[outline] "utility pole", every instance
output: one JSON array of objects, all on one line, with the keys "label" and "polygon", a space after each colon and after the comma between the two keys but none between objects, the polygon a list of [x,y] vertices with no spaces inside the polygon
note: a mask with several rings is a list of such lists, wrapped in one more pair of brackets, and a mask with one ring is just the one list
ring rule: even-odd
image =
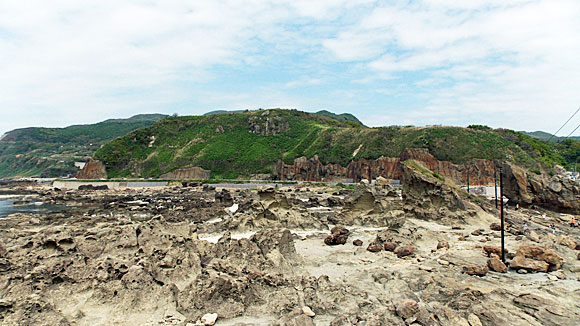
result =
[{"label": "utility pole", "polygon": [[497,188],[497,175],[496,162],[494,162],[494,180],[495,198],[495,204],[496,210],[498,207]]},{"label": "utility pole", "polygon": [[470,167],[468,164],[467,169],[467,191],[469,195],[470,192]]},{"label": "utility pole", "polygon": [[501,258],[503,263],[505,264],[505,252],[504,235],[505,223],[504,214],[503,193],[503,169],[504,168],[500,167],[500,189],[501,207],[500,211],[501,217]]}]

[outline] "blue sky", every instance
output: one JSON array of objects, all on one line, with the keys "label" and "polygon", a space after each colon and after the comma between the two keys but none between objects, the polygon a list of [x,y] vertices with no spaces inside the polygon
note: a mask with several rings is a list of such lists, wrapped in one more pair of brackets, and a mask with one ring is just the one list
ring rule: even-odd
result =
[{"label": "blue sky", "polygon": [[[95,1],[58,0],[54,1],[0,1],[0,133],[19,127],[36,126],[63,126],[154,112],[185,115],[195,115],[218,109],[295,108],[307,111],[329,110],[337,113],[351,112],[369,126],[396,125],[454,125],[483,124],[514,129],[555,131],[580,105],[580,0],[475,0],[373,1],[369,0],[191,1],[158,0],[140,1],[105,0]],[[565,135],[580,123],[579,115],[560,134]]]}]

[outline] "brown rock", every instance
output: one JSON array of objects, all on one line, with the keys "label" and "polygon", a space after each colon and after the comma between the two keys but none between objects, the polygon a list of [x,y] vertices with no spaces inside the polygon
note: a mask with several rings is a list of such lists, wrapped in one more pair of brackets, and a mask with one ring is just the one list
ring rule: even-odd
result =
[{"label": "brown rock", "polygon": [[395,251],[395,254],[400,258],[413,255],[414,253],[415,247],[413,246],[400,246],[402,247],[398,247]]},{"label": "brown rock", "polygon": [[85,164],[82,170],[77,173],[75,177],[78,179],[106,179],[107,175],[104,164],[101,161],[89,159]]},{"label": "brown rock", "polygon": [[538,246],[522,245],[516,253],[516,257],[519,256],[545,262],[549,265],[549,271],[560,269],[564,262],[564,259],[558,255],[557,255],[555,251],[546,247]]},{"label": "brown rock", "polygon": [[490,229],[494,231],[501,231],[501,225],[498,223],[495,222],[490,224]]},{"label": "brown rock", "polygon": [[571,249],[575,249],[577,245],[575,241],[564,235],[563,235],[559,237],[558,238],[557,240],[558,244],[559,244],[567,247]]},{"label": "brown rock", "polygon": [[469,275],[485,276],[489,271],[488,267],[484,265],[474,265],[472,266],[464,266],[463,268],[463,272]]},{"label": "brown rock", "polygon": [[353,245],[356,246],[361,246],[363,245],[363,241],[359,239],[355,239],[353,242]]},{"label": "brown rock", "polygon": [[398,245],[392,242],[386,242],[384,245],[384,250],[387,251],[394,252]]},{"label": "brown rock", "polygon": [[396,306],[396,312],[398,316],[406,320],[412,317],[419,311],[419,307],[417,302],[413,300],[404,300],[402,301],[397,303]]},{"label": "brown rock", "polygon": [[348,235],[344,235],[337,233],[335,233],[325,238],[324,243],[331,246],[334,245],[344,245],[346,242],[348,238]]},{"label": "brown rock", "polygon": [[[493,246],[484,246],[483,249],[488,256],[489,256],[492,254],[496,254],[496,255],[501,257],[501,247]],[[508,250],[504,248],[507,255]]]},{"label": "brown rock", "polygon": [[530,259],[520,255],[516,255],[510,262],[510,267],[511,269],[541,272],[547,272],[549,267],[549,266],[546,262],[537,260]]},{"label": "brown rock", "polygon": [[337,233],[341,235],[349,235],[350,233],[350,231],[346,228],[344,226],[338,225],[331,229],[331,234],[337,234]]},{"label": "brown rock", "polygon": [[368,251],[373,252],[378,252],[382,250],[383,248],[383,246],[376,240],[375,240],[371,242],[367,248]]},{"label": "brown rock", "polygon": [[506,273],[507,271],[507,266],[501,261],[497,255],[493,255],[495,256],[489,259],[488,259],[487,263],[488,269],[500,273]]},{"label": "brown rock", "polygon": [[437,245],[437,249],[439,250],[440,249],[449,249],[450,247],[448,242],[444,240],[440,240]]}]

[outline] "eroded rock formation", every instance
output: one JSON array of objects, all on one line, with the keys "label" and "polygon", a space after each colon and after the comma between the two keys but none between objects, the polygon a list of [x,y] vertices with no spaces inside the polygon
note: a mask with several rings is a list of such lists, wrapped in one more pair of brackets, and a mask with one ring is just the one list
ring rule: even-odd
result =
[{"label": "eroded rock formation", "polygon": [[455,164],[451,162],[438,160],[426,149],[405,149],[399,158],[389,157],[381,157],[373,160],[363,159],[352,161],[345,167],[338,164],[323,164],[316,155],[312,158],[302,157],[295,159],[294,164],[285,164],[281,162],[278,167],[278,177],[282,180],[321,181],[328,181],[343,182],[347,180],[357,182],[363,179],[371,180],[380,177],[388,179],[401,179],[402,173],[400,162],[411,159],[422,162],[429,169],[458,184],[466,184],[469,176],[470,185],[483,185],[494,184],[494,168],[493,161],[481,159],[475,159],[472,164]]},{"label": "eroded rock formation", "polygon": [[503,179],[504,187],[503,193],[510,201],[524,205],[536,204],[541,206],[560,211],[573,212],[578,212],[580,209],[580,187],[572,180],[566,176],[561,174],[556,174],[550,177],[527,172],[526,170],[510,163],[503,164]]},{"label": "eroded rock formation", "polygon": [[86,163],[84,167],[76,175],[76,179],[107,179],[107,174],[105,170],[105,167],[101,161],[89,159]]}]

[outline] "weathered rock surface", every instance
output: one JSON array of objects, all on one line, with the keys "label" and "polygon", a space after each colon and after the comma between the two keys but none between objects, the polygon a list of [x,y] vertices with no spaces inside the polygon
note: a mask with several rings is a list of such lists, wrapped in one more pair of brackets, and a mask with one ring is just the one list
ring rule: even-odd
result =
[{"label": "weathered rock surface", "polygon": [[556,270],[561,268],[565,260],[561,257],[552,249],[540,246],[522,245],[516,253],[516,257],[521,256],[523,257],[545,262],[549,265],[549,270],[551,271]]},{"label": "weathered rock surface", "polygon": [[576,212],[580,212],[580,186],[565,175],[555,174],[550,177],[529,172],[522,168],[506,162],[503,166],[504,194],[507,197],[513,202],[528,205],[534,204],[543,207],[559,211]]},{"label": "weathered rock surface", "polygon": [[495,254],[495,256],[489,259],[488,258],[487,265],[489,269],[489,270],[494,271],[499,273],[503,273],[507,272],[507,267]]},{"label": "weathered rock surface", "polygon": [[[429,169],[459,184],[467,183],[468,173],[471,185],[487,185],[493,183],[494,171],[493,162],[486,160],[475,160],[473,164],[463,165],[454,164],[450,162],[437,160],[427,149],[414,148],[404,150],[399,157],[380,157],[375,160],[362,159],[350,162],[346,167],[336,164],[323,164],[316,155],[312,158],[301,157],[297,159],[290,165],[281,162],[278,167],[277,175],[282,180],[323,181],[334,181],[338,182],[350,179],[357,183],[363,179],[370,180],[381,178],[383,180],[390,179],[401,180],[403,172],[400,163],[409,159],[422,162]],[[386,184],[382,180],[381,185]]]},{"label": "weathered rock surface", "polygon": [[[427,175],[416,169],[410,164],[403,164],[403,174],[402,178],[403,188],[403,196],[405,212],[413,215],[420,219],[433,220],[440,220],[445,219],[450,220],[457,219],[461,219],[470,204],[463,200],[459,194],[458,190],[430,175]],[[420,164],[418,161],[413,164]]]},{"label": "weathered rock surface", "polygon": [[89,159],[85,164],[85,166],[76,174],[75,179],[107,179],[107,174],[105,170],[105,167],[101,161]]},{"label": "weathered rock surface", "polygon": [[200,167],[191,167],[189,168],[177,169],[164,174],[159,177],[161,179],[180,179],[201,180],[205,180],[210,179],[211,170],[206,170]]}]

